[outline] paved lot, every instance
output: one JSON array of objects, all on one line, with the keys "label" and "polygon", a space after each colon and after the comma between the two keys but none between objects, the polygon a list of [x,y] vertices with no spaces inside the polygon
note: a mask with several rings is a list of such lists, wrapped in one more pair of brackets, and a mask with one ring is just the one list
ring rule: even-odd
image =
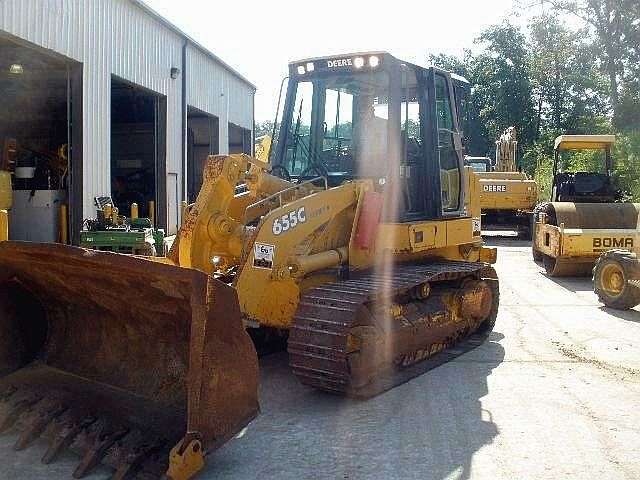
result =
[{"label": "paved lot", "polygon": [[[262,359],[261,413],[242,438],[233,441],[210,458],[209,466],[201,478],[214,479],[513,479],[640,479],[640,412],[640,311],[618,312],[599,307],[589,279],[550,280],[532,260],[526,243],[504,239],[491,242],[499,246],[498,272],[501,280],[501,305],[497,325],[489,341],[472,352],[369,401],[351,401],[319,393],[299,385],[288,371],[286,355],[280,353]],[[71,455],[46,469],[35,462],[45,450],[42,444],[17,453],[10,448],[16,437],[0,436],[0,478],[23,479],[40,478],[69,479],[76,459]],[[91,478],[109,478],[104,472],[95,473]]]}]

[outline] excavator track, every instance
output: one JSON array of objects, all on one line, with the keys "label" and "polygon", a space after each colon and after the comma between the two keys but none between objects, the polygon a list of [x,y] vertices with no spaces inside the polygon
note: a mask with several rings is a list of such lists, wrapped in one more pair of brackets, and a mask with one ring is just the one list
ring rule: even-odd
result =
[{"label": "excavator track", "polygon": [[488,265],[475,262],[440,261],[427,264],[398,264],[385,271],[352,274],[350,278],[310,289],[301,298],[290,333],[288,347],[290,363],[294,373],[302,383],[332,393],[365,398],[379,394],[444,363],[482,344],[490,333],[496,320],[499,298],[499,287],[495,270]]}]

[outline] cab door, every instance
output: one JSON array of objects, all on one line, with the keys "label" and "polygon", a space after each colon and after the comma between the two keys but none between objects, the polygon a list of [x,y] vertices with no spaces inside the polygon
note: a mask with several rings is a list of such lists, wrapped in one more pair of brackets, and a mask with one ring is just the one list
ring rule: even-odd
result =
[{"label": "cab door", "polygon": [[459,217],[465,215],[464,210],[465,186],[464,177],[464,154],[461,129],[459,125],[454,92],[449,73],[431,67],[427,72],[425,103],[425,123],[428,127],[425,132],[425,142],[427,157],[427,170],[426,187],[429,193],[426,208],[430,218],[440,218]]}]

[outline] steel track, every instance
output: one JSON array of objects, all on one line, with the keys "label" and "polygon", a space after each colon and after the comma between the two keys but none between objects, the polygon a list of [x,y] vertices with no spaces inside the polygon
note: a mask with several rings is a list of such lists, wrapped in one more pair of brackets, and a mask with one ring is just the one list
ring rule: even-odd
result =
[{"label": "steel track", "polygon": [[[311,289],[302,296],[290,333],[288,348],[291,366],[294,373],[302,383],[324,391],[356,397],[372,397],[455,358],[482,344],[492,330],[497,313],[499,294],[497,278],[494,269],[483,263],[469,262],[439,261],[422,265],[395,265],[390,272],[372,272],[353,275],[349,280],[342,280]],[[467,277],[485,278],[491,286],[494,299],[490,316],[482,324],[480,329],[468,335],[448,348],[422,361],[404,368],[391,366],[375,375],[374,380],[363,386],[354,387],[360,383],[352,377],[349,361],[349,336],[353,328],[371,323],[371,307],[386,302],[427,282],[432,285],[459,280]]]}]

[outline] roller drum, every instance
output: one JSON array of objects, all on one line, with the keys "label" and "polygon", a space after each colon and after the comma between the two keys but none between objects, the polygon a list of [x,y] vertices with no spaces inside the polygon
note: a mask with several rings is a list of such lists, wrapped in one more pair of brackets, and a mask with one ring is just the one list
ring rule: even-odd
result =
[{"label": "roller drum", "polygon": [[559,227],[563,222],[565,228],[600,229],[635,229],[637,225],[638,216],[640,212],[640,204],[634,203],[584,203],[562,202],[552,202],[546,205],[545,213],[548,215],[548,222]]}]

